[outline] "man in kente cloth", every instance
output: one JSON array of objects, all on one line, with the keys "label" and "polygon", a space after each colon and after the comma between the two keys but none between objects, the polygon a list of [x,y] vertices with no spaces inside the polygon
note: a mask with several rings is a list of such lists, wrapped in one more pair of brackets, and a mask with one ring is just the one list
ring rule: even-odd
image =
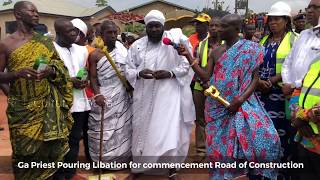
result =
[{"label": "man in kente cloth", "polygon": [[[64,155],[69,151],[68,140],[69,131],[72,125],[73,120],[69,110],[72,104],[72,84],[68,75],[68,71],[54,50],[54,47],[51,40],[35,32],[33,28],[38,24],[39,16],[37,9],[31,2],[25,1],[19,1],[14,6],[14,12],[17,22],[17,31],[3,40],[0,44],[0,83],[10,83],[10,88],[8,96],[8,104],[7,113],[10,132],[10,136],[13,153],[12,156],[14,174],[16,180],[42,180],[50,178],[56,171],[57,166],[52,166],[48,168],[18,168],[18,162],[24,162],[30,164],[33,162],[40,162],[53,164],[63,160]],[[42,69],[33,69],[33,67],[39,57],[46,58],[47,64],[41,63]],[[6,67],[8,72],[3,72]]]}]

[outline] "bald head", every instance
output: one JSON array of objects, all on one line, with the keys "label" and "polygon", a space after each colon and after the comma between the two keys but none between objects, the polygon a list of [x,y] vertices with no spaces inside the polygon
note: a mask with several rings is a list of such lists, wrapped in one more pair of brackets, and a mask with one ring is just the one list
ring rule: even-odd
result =
[{"label": "bald head", "polygon": [[38,25],[39,20],[39,16],[38,11],[35,5],[32,3],[28,1],[20,1],[14,4],[14,15],[18,23],[23,24],[24,26],[33,28],[37,25]]},{"label": "bald head", "polygon": [[19,12],[23,9],[28,5],[33,5],[34,7],[34,4],[28,1],[20,1],[14,4],[14,13],[15,13]]},{"label": "bald head", "polygon": [[112,27],[117,28],[117,26],[114,22],[109,20],[106,20],[102,22],[101,27],[101,31],[103,35],[103,32],[107,29]]},{"label": "bald head", "polygon": [[78,32],[76,29],[69,20],[61,18],[60,18],[55,21],[54,26],[56,33],[56,41],[60,46],[67,47],[71,46],[72,43],[74,43],[77,37]]},{"label": "bald head", "polygon": [[233,41],[238,38],[238,35],[240,31],[241,25],[241,19],[239,15],[234,14],[231,14],[227,15],[222,18],[220,23],[221,27],[219,33],[220,31],[220,36],[222,40],[231,41]]},{"label": "bald head", "polygon": [[225,15],[221,20],[221,22],[222,22],[234,27],[234,28],[238,28],[240,31],[241,25],[241,17],[239,15],[235,14],[227,14],[229,15]]},{"label": "bald head", "polygon": [[56,19],[54,23],[54,27],[56,32],[59,33],[57,32],[61,32],[63,31],[65,26],[71,26],[69,25],[73,26],[71,22],[69,20],[61,18],[57,19]]}]

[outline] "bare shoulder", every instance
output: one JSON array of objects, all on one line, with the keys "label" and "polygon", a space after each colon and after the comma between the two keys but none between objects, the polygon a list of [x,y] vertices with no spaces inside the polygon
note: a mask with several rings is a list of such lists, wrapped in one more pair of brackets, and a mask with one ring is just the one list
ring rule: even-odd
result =
[{"label": "bare shoulder", "polygon": [[221,46],[217,46],[211,50],[210,56],[214,59],[216,60],[220,58],[226,50],[226,49],[225,45],[219,45]]},{"label": "bare shoulder", "polygon": [[9,57],[11,51],[11,47],[10,47],[12,43],[13,43],[15,42],[11,39],[13,39],[10,34],[10,36],[7,37],[0,41],[0,67],[1,71],[3,71],[8,61],[8,57]]},{"label": "bare shoulder", "polygon": [[4,53],[8,54],[9,52],[10,44],[12,44],[14,40],[12,39],[14,39],[13,35],[10,35],[6,37],[0,41],[0,50],[1,54]]},{"label": "bare shoulder", "polygon": [[16,32],[12,34],[11,34],[6,37],[0,42],[1,46],[1,49],[4,49],[7,54],[10,54],[16,49],[24,44],[29,41],[29,39],[22,36],[19,36]]},{"label": "bare shoulder", "polygon": [[103,51],[101,49],[97,48],[91,53],[90,53],[89,57],[89,61],[92,62],[98,62],[104,55]]}]

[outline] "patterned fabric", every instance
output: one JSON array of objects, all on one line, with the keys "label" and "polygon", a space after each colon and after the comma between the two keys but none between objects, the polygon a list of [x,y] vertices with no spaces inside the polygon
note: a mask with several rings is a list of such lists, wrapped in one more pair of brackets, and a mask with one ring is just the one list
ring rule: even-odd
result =
[{"label": "patterned fabric", "polygon": [[69,151],[68,141],[68,137],[73,121],[72,117],[69,111],[72,104],[72,85],[66,68],[55,52],[51,40],[35,32],[32,40],[21,46],[11,53],[8,64],[8,72],[17,71],[26,67],[32,67],[38,57],[44,55],[48,57],[49,65],[55,69],[56,75],[54,79],[49,78],[38,81],[34,80],[18,79],[10,84],[10,90],[8,98],[8,106],[7,113],[10,131],[10,135],[13,152],[13,162],[15,178],[20,180],[41,179],[47,179],[57,170],[53,168],[49,169],[27,168],[29,169],[18,169],[16,165],[19,161],[27,162],[54,162],[63,161],[63,156]]},{"label": "patterned fabric", "polygon": [[[262,103],[264,107],[268,113],[274,124],[279,134],[281,141],[282,148],[284,155],[283,160],[286,162],[289,155],[291,154],[290,149],[290,142],[293,142],[290,139],[291,135],[293,135],[293,129],[291,128],[290,121],[286,120],[285,111],[285,98],[280,87],[278,86],[273,86],[271,90],[268,94],[264,94],[257,92]],[[278,43],[265,43],[265,52],[264,61],[259,70],[260,78],[264,80],[267,80],[276,75],[276,69],[275,71],[276,63],[276,55],[277,49],[279,45]]]},{"label": "patterned fabric", "polygon": [[[100,86],[100,93],[103,94],[106,100],[106,104],[104,116],[103,147],[103,151],[102,162],[127,162],[131,156],[132,132],[132,102],[130,97],[115,71],[105,56],[97,62],[97,73]],[[100,147],[101,107],[97,105],[93,102],[88,122],[89,131],[88,129],[89,147],[90,155],[93,161],[98,162],[99,160]],[[117,48],[110,53],[110,54],[115,61],[116,66],[121,72],[123,74],[125,67],[124,61],[120,61],[127,56],[120,53],[118,53],[121,49]],[[128,50],[124,49],[125,53]]]},{"label": "patterned fabric", "polygon": [[[242,105],[238,112],[234,115],[230,114],[224,106],[215,100],[209,97],[206,101],[205,116],[207,124],[206,128],[207,138],[207,153],[211,161],[228,162],[241,161],[245,160],[249,161],[262,162],[278,161],[280,156],[280,140],[271,120],[262,106],[255,94],[252,94]],[[233,98],[241,95],[251,83],[253,71],[263,62],[263,51],[259,45],[250,41],[244,40],[240,40],[235,44],[225,53],[221,57],[215,64],[213,76],[210,80],[210,84],[215,86],[220,90],[220,95],[230,102]],[[230,179],[247,173],[247,169],[211,169],[210,175],[211,179]],[[276,176],[276,170],[272,169],[255,169],[252,174],[261,174],[273,180]]]},{"label": "patterned fabric", "polygon": [[[92,98],[94,95],[93,89],[89,86],[91,85],[88,85],[88,87],[86,87],[85,91],[88,98]],[[90,57],[91,53],[93,53],[95,50],[95,48],[89,45],[85,46],[87,47],[89,55]],[[89,62],[87,60],[86,66],[88,70],[89,68]]]},{"label": "patterned fabric", "polygon": [[[294,131],[291,127],[290,122],[286,119],[285,110],[286,105],[285,102],[285,97],[282,92],[281,87],[277,86],[272,86],[271,91],[267,94],[262,94],[261,92],[257,92],[257,94],[264,107],[272,120],[275,127],[280,137],[282,154],[283,153],[282,162],[287,162],[289,157],[291,157],[292,152],[291,148],[293,140]],[[260,78],[263,80],[269,80],[271,77],[276,76],[276,53],[280,43],[270,43],[268,42],[264,44],[265,49],[264,62],[260,65],[259,72]]]},{"label": "patterned fabric", "polygon": [[279,43],[265,43],[265,51],[264,60],[262,64],[260,65],[259,72],[260,78],[264,80],[267,80],[276,75],[276,53],[279,46]]},{"label": "patterned fabric", "polygon": [[[320,140],[316,136],[312,138],[307,138],[303,136],[298,132],[297,132],[294,138],[294,141],[299,143],[305,148],[310,151],[315,153],[320,154]],[[289,103],[290,103],[290,109],[292,113],[292,117],[296,118],[297,116],[297,112],[302,109],[299,105],[299,98],[301,93],[301,89],[295,89],[295,90],[293,93]],[[308,109],[305,109],[305,111],[308,111]]]}]

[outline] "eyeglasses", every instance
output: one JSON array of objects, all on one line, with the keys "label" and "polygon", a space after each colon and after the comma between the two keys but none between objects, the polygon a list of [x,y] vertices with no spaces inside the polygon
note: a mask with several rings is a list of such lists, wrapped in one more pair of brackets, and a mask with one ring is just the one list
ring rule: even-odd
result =
[{"label": "eyeglasses", "polygon": [[305,7],[305,11],[312,10],[318,10],[320,7],[320,6],[316,5],[309,5],[306,9]]}]

